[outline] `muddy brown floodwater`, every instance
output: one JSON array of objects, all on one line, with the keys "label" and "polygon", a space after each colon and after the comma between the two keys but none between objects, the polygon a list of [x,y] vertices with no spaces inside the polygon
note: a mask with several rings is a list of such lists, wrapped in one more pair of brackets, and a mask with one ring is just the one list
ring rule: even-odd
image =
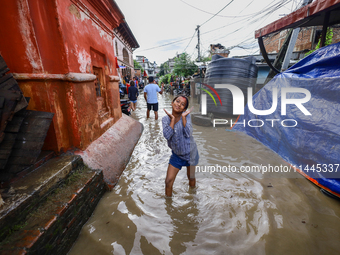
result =
[{"label": "muddy brown floodwater", "polygon": [[[163,108],[171,111],[170,103],[173,97],[169,95],[159,95],[159,120],[155,122],[153,112],[150,119],[146,120],[146,106],[143,95],[139,95],[137,109],[131,116],[144,125],[144,131],[131,157],[130,161],[113,191],[105,193],[92,216],[83,228],[69,255],[133,254],[193,254],[197,255],[216,254],[340,254],[340,202],[322,194],[317,187],[297,173],[246,173],[212,172],[212,166],[229,167],[264,166],[289,167],[279,156],[254,139],[242,133],[225,130],[226,126],[211,127],[193,126],[194,136],[200,152],[199,172],[196,173],[197,189],[189,189],[185,167],[180,171],[175,181],[173,199],[165,198],[164,191],[164,182],[169,158],[171,153],[162,134],[161,118],[165,115]],[[199,106],[190,100],[195,107],[194,112],[199,112]]]}]

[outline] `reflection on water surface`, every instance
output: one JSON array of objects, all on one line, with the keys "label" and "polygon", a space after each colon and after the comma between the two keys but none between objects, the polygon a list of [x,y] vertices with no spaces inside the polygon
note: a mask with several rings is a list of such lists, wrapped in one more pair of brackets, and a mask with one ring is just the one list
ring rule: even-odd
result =
[{"label": "reflection on water surface", "polygon": [[[144,125],[144,131],[118,184],[112,192],[107,192],[98,205],[93,215],[83,228],[79,237],[69,254],[245,254],[340,254],[340,202],[322,195],[316,187],[296,173],[288,175],[277,173],[269,174],[229,173],[197,173],[197,189],[189,189],[185,167],[180,171],[174,185],[173,199],[164,198],[164,182],[169,158],[171,153],[162,134],[161,118],[165,115],[163,108],[171,110],[170,103],[173,98],[169,95],[159,96],[159,120],[155,121],[151,112],[151,119],[146,120],[146,105],[142,95],[138,98],[137,109],[131,116]],[[208,127],[194,126],[194,136],[200,152],[199,166],[208,166],[215,165],[226,166],[231,165],[239,167],[265,164],[275,166],[286,165],[279,156],[255,140],[241,133],[228,131],[223,127]],[[200,111],[195,103],[195,113]]]}]

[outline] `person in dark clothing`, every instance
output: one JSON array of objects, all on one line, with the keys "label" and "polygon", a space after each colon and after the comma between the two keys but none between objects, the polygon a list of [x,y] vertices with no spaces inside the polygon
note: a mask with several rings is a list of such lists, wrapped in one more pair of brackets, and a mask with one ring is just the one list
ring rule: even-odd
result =
[{"label": "person in dark clothing", "polygon": [[137,87],[136,88],[135,83],[132,79],[130,82],[130,86],[128,90],[128,97],[131,103],[131,108],[134,112],[136,110],[137,100],[138,95],[139,97],[139,93]]}]

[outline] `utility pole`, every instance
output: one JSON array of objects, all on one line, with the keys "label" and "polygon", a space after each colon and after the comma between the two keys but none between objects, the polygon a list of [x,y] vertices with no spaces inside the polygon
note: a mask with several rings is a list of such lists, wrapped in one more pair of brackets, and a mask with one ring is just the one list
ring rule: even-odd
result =
[{"label": "utility pole", "polygon": [[199,30],[200,26],[198,24],[196,30],[197,30],[198,42],[198,43],[196,47],[198,50],[198,62],[202,61],[201,60],[200,51],[200,31]]}]

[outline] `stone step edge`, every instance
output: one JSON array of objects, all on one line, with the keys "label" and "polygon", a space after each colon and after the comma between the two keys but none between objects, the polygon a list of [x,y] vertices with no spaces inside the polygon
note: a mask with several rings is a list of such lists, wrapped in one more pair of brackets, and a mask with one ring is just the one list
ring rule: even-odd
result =
[{"label": "stone step edge", "polygon": [[31,172],[33,171],[42,165],[49,160],[54,157],[56,157],[56,154],[52,151],[42,151],[42,152],[37,160],[33,165],[18,173],[17,173],[15,177],[7,182],[4,182],[0,184],[0,188],[4,189],[5,187],[9,186],[23,178]]},{"label": "stone step edge", "polygon": [[[66,254],[72,246],[79,234],[82,227],[92,214],[97,204],[106,190],[102,171],[98,170],[93,170],[93,174],[86,182],[83,186],[75,191],[70,200],[61,207],[56,210],[49,220],[41,224],[43,227],[38,229],[18,231],[17,235],[20,236],[20,241],[13,243],[5,244],[0,250],[0,255],[12,254]],[[86,197],[81,207],[83,208],[74,213],[74,207],[81,201],[81,196]],[[67,238],[68,243],[61,242]],[[57,230],[61,233],[55,234]],[[86,194],[90,192],[93,195]],[[62,228],[62,232],[58,230]]]},{"label": "stone step edge", "polygon": [[[62,183],[78,165],[84,163],[81,157],[73,155],[62,155],[62,156],[51,159],[29,174],[11,185],[11,189],[13,190],[13,196],[5,200],[5,204],[0,208],[0,241],[3,241],[5,235],[7,235],[10,230],[10,225],[18,225],[25,221],[25,215],[29,215],[31,211],[38,206],[40,202],[44,200],[51,192]],[[18,214],[22,215],[24,217],[18,217]],[[22,213],[22,211],[26,211],[26,213]]]}]

